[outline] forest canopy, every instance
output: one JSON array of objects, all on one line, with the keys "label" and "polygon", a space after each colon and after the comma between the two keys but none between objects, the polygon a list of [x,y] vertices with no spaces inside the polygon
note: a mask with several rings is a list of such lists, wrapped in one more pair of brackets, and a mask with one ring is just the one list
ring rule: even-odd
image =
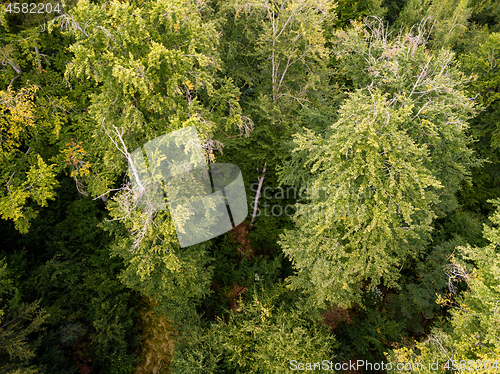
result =
[{"label": "forest canopy", "polygon": [[[258,0],[251,2],[240,0],[52,0],[35,4],[2,2],[0,12],[0,373],[286,373],[298,370],[368,373],[497,372],[500,357],[500,2],[493,0]],[[196,227],[202,238],[184,246],[179,235],[196,216],[207,225]],[[235,186],[242,186],[237,199],[246,198],[248,216],[236,225]],[[220,205],[228,209],[223,216],[232,223],[223,234],[206,234],[221,217]],[[188,132],[192,138],[183,141],[179,135],[168,144],[163,136]],[[217,165],[231,165],[238,173],[223,176]],[[151,145],[160,144],[176,153],[171,158]],[[205,186],[213,198],[193,200]],[[184,190],[171,181],[174,175],[185,183]],[[201,177],[195,179],[193,169],[202,164]]]}]

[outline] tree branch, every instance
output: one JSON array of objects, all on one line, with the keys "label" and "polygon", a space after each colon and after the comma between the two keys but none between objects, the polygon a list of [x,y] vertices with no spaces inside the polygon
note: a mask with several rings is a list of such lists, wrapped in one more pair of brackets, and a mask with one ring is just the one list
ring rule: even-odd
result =
[{"label": "tree branch", "polygon": [[258,178],[259,183],[257,192],[254,203],[254,208],[251,221],[249,227],[250,229],[253,225],[253,221],[254,222],[257,211],[257,205],[260,194],[260,193],[265,175],[267,162],[265,162],[264,167],[262,171],[263,174],[262,177]]}]

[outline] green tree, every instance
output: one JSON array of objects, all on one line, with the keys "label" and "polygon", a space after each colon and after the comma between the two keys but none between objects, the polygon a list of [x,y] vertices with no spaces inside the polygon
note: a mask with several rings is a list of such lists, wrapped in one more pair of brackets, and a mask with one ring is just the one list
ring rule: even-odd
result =
[{"label": "green tree", "polygon": [[111,237],[97,226],[106,214],[103,203],[79,196],[70,177],[60,178],[61,186],[58,190],[58,198],[41,211],[33,221],[28,232],[24,235],[14,231],[12,222],[2,221],[2,250],[7,256],[12,274],[16,274],[18,288],[23,300],[28,305],[35,302],[51,316],[44,321],[44,328],[28,335],[30,345],[36,342],[32,364],[43,368],[45,372],[57,374],[76,373],[80,370],[90,370],[111,373],[129,373],[133,371],[136,358],[134,352],[137,347],[136,343],[141,332],[137,325],[137,311],[140,301],[139,294],[124,286],[117,277],[124,267],[121,259],[110,258],[108,247]]},{"label": "green tree", "polygon": [[481,167],[474,167],[472,177],[473,184],[464,186],[464,190],[460,194],[460,200],[461,204],[471,210],[485,214],[490,214],[493,210],[492,206],[486,201],[497,197],[500,192],[500,180],[498,176],[499,164],[499,129],[496,119],[500,110],[499,90],[500,86],[500,67],[498,63],[500,56],[499,48],[500,44],[500,34],[490,32],[484,28],[479,30],[471,30],[467,39],[472,43],[460,55],[461,70],[474,77],[467,85],[467,89],[471,97],[482,105],[484,109],[480,114],[471,121],[471,134],[479,140],[473,146],[480,157],[486,158],[490,161]]},{"label": "green tree", "polygon": [[373,16],[384,17],[387,11],[387,9],[384,2],[379,0],[362,0],[354,1],[342,0],[337,2],[336,12],[337,11],[338,20],[334,20],[334,24],[337,28],[348,27],[351,20],[352,21],[362,21],[363,18],[367,16]]},{"label": "green tree", "polygon": [[426,37],[429,38],[429,46],[434,49],[447,48],[454,48],[461,43],[461,39],[465,36],[468,30],[469,20],[472,14],[471,0],[409,0],[400,13],[396,22],[396,27],[405,29],[407,31],[419,25],[426,28],[427,33]]},{"label": "green tree", "polygon": [[213,23],[203,20],[196,4],[188,1],[109,2],[100,6],[83,0],[70,13],[58,19],[54,25],[66,30],[68,35],[74,35],[76,42],[69,48],[74,55],[66,76],[94,80],[100,88],[92,95],[89,110],[91,121],[82,128],[84,142],[83,147],[92,166],[89,175],[82,180],[92,196],[105,199],[113,191],[117,191],[107,206],[112,220],[102,225],[116,237],[114,243],[110,246],[112,254],[125,260],[126,268],[121,277],[124,283],[159,301],[164,308],[172,313],[174,309],[181,315],[191,312],[198,297],[209,292],[210,270],[208,266],[207,243],[180,249],[170,212],[138,208],[137,197],[128,182],[120,185],[131,159],[130,152],[152,139],[164,134],[187,126],[196,125],[207,158],[214,161],[215,151],[223,146],[219,139],[222,134],[235,135],[248,133],[250,124],[243,119],[238,101],[238,90],[230,80],[216,75],[220,65],[217,47],[218,36]]},{"label": "green tree", "polygon": [[234,6],[236,10],[236,17],[243,16],[243,24],[247,25],[244,32],[251,35],[250,27],[260,31],[255,41],[256,45],[255,52],[257,58],[263,62],[261,68],[266,76],[269,76],[266,86],[271,88],[272,102],[285,101],[295,101],[299,103],[306,101],[305,95],[312,84],[317,83],[318,75],[325,60],[327,51],[324,46],[325,40],[322,28],[322,23],[333,15],[334,3],[327,1],[318,1],[302,0],[300,1],[285,1],[277,2],[263,1],[256,3],[236,2]]},{"label": "green tree", "polygon": [[35,356],[36,342],[32,341],[28,336],[42,329],[41,325],[45,322],[49,316],[44,310],[39,307],[39,301],[31,303],[27,303],[22,300],[22,296],[18,289],[11,269],[8,268],[4,257],[0,262],[0,370],[1,373],[10,374],[28,374],[41,373],[40,368],[33,364],[33,359]]},{"label": "green tree", "polygon": [[60,154],[64,143],[72,136],[77,136],[74,132],[70,135],[79,112],[86,103],[82,100],[81,89],[90,88],[88,84],[72,81],[66,83],[72,85],[73,90],[68,92],[67,85],[63,82],[64,64],[70,60],[67,49],[71,41],[62,37],[58,31],[48,34],[45,23],[39,24],[47,14],[33,14],[29,17],[11,12],[5,12],[5,4],[2,4],[2,21],[0,25],[0,52],[2,69],[0,69],[0,157],[1,161],[0,182],[3,187],[0,196],[0,217],[14,221],[17,229],[24,233],[28,230],[30,222],[48,202],[56,197],[57,177],[64,164],[64,158]]},{"label": "green tree", "polygon": [[[423,340],[416,343],[415,348],[404,347],[393,351],[392,358],[401,362],[434,362],[438,359],[442,367],[448,361],[448,367],[451,371],[454,365],[463,370],[472,370],[478,373],[495,373],[498,369],[498,361],[500,357],[500,345],[498,341],[500,330],[498,320],[498,305],[500,297],[500,284],[498,274],[500,263],[500,256],[497,248],[500,243],[500,230],[498,226],[500,222],[500,200],[492,201],[497,209],[490,218],[495,226],[491,227],[484,225],[484,236],[491,244],[481,248],[468,246],[458,247],[456,254],[446,268],[449,285],[449,294],[437,301],[450,308],[451,319],[443,326],[435,326],[431,334]],[[458,293],[460,282],[464,282],[468,286],[464,292]],[[427,367],[422,372],[431,372]],[[490,366],[486,364],[489,360]]]},{"label": "green tree", "polygon": [[302,362],[321,362],[332,359],[333,349],[336,345],[334,337],[329,333],[316,314],[311,315],[300,310],[294,300],[299,295],[286,295],[282,286],[278,283],[266,290],[256,287],[251,291],[246,301],[240,301],[236,312],[231,312],[227,321],[221,318],[203,331],[195,327],[187,330],[180,340],[173,362],[174,373],[230,372],[235,373],[286,373],[293,369],[292,360],[296,360],[295,364]]},{"label": "green tree", "polygon": [[363,284],[368,283],[370,289],[382,283],[397,288],[401,268],[407,261],[411,262],[426,244],[433,227],[433,219],[456,209],[455,193],[459,183],[468,178],[468,168],[473,161],[470,140],[465,133],[473,106],[460,87],[463,77],[448,64],[454,58],[451,52],[443,51],[435,57],[426,52],[422,35],[407,35],[390,40],[382,24],[371,23],[368,30],[360,25],[345,32],[339,32],[335,51],[341,62],[340,67],[353,81],[356,89],[341,107],[339,120],[324,134],[316,134],[307,129],[295,136],[295,158],[282,169],[282,183],[301,184],[309,190],[308,199],[298,206],[295,218],[296,229],[286,231],[281,241],[284,252],[292,261],[298,273],[290,278],[290,287],[305,290],[311,297],[311,302],[323,305],[325,301],[344,306],[360,301]]},{"label": "green tree", "polygon": [[[299,1],[261,1],[250,3],[242,1],[229,1],[218,3],[213,16],[222,31],[221,44],[223,67],[222,73],[232,78],[241,90],[241,104],[244,111],[252,120],[256,127],[248,138],[235,138],[227,140],[223,158],[241,166],[247,187],[263,175],[259,172],[266,165],[264,188],[278,185],[275,169],[289,154],[289,145],[291,136],[296,130],[302,110],[320,105],[329,106],[323,96],[323,85],[327,84],[326,67],[328,61],[327,36],[324,25],[335,18],[335,3],[331,1],[301,0]],[[275,241],[278,232],[290,222],[285,216],[271,224],[265,223],[270,219],[261,215],[255,226],[255,236],[266,242],[265,247],[278,251]]]},{"label": "green tree", "polygon": [[[4,219],[12,219],[20,232],[26,233],[31,219],[35,217],[37,213],[35,209],[27,203],[28,199],[43,207],[47,204],[47,199],[54,199],[55,195],[54,189],[57,185],[55,164],[48,165],[40,155],[40,146],[36,144],[36,137],[44,129],[36,117],[34,99],[37,90],[36,86],[21,89],[16,93],[9,88],[7,91],[0,91],[0,132],[1,136],[0,145],[0,161],[2,165],[2,170],[0,176],[0,183],[5,187],[0,194],[0,217]],[[26,150],[22,149],[29,144]],[[35,149],[31,150],[31,144]]]}]

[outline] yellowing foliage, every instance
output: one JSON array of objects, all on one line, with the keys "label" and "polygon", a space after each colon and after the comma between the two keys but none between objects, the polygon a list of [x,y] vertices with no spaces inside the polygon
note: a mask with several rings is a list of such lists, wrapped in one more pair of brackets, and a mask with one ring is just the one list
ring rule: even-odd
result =
[{"label": "yellowing foliage", "polygon": [[6,91],[0,91],[0,150],[9,151],[19,146],[24,136],[26,128],[35,126],[35,105],[33,101],[38,87],[35,85],[30,87],[20,89],[16,92],[10,88]]},{"label": "yellowing foliage", "polygon": [[73,139],[71,142],[66,144],[68,147],[62,150],[62,151],[65,156],[65,161],[67,165],[71,165],[73,169],[70,174],[71,177],[84,176],[90,176],[90,169],[91,165],[89,161],[84,161],[83,158],[87,152],[82,148],[82,142],[76,143]]}]

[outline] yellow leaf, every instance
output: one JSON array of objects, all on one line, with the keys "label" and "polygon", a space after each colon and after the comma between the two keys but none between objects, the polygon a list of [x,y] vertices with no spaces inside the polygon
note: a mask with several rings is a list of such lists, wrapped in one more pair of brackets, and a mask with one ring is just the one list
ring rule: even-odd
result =
[{"label": "yellow leaf", "polygon": [[193,90],[195,88],[193,84],[188,80],[186,80],[185,83],[189,90]]}]

